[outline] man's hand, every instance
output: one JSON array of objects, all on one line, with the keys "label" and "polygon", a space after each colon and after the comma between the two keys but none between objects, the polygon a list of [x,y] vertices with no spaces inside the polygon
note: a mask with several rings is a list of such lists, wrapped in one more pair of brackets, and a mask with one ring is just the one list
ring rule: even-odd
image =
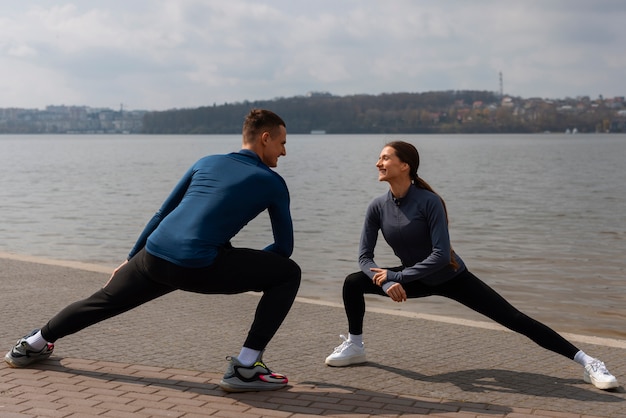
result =
[{"label": "man's hand", "polygon": [[114,270],[107,282],[104,286],[105,287],[108,285],[115,275],[124,265],[128,263],[128,260],[126,260]]}]

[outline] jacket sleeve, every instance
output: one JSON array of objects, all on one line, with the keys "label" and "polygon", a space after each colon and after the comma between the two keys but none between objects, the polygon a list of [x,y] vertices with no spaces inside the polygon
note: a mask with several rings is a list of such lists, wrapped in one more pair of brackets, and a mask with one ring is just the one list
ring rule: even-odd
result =
[{"label": "jacket sleeve", "polygon": [[378,267],[374,260],[374,251],[377,241],[380,228],[380,215],[377,206],[372,202],[367,208],[364,222],[361,234],[359,249],[359,255],[358,260],[361,271],[369,277],[373,279],[374,273],[369,269]]},{"label": "jacket sleeve", "polygon": [[293,251],[294,245],[294,235],[292,218],[290,212],[290,200],[289,193],[285,184],[284,190],[272,204],[268,207],[268,211],[272,227],[274,242],[263,249],[266,251],[276,253],[285,257],[290,257]]}]

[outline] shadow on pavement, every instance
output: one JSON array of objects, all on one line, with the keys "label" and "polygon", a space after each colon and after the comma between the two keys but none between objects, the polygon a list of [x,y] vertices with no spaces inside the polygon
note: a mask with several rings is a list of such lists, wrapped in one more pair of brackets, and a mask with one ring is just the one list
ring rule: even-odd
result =
[{"label": "shadow on pavement", "polygon": [[474,369],[458,371],[429,376],[409,370],[398,368],[377,363],[369,362],[357,367],[372,367],[417,381],[436,383],[450,383],[467,392],[485,392],[518,393],[540,397],[559,397],[583,401],[614,402],[625,402],[621,397],[614,396],[610,393],[622,393],[626,392],[622,386],[614,389],[603,391],[589,385],[588,389],[576,386],[581,384],[583,379],[566,379],[539,374],[498,369]]},{"label": "shadow on pavement", "polygon": [[[234,399],[238,402],[255,408],[277,410],[309,415],[352,415],[356,413],[374,415],[385,415],[395,412],[405,414],[428,414],[458,412],[480,409],[482,415],[495,415],[502,416],[513,411],[511,407],[497,406],[493,410],[485,409],[485,404],[462,403],[451,401],[431,401],[415,397],[389,394],[364,390],[360,388],[346,385],[336,385],[323,382],[302,382],[277,391],[265,392],[230,393],[222,391],[216,383],[211,383],[209,379],[205,381],[188,381],[178,378],[174,379],[142,376],[131,373],[127,374],[109,371],[87,370],[62,365],[63,358],[55,357],[29,368],[46,371],[45,370],[77,376],[92,378],[114,383],[156,387],[201,395],[224,397]],[[370,364],[370,366],[384,368],[384,366]],[[425,376],[418,375],[421,379]]]}]

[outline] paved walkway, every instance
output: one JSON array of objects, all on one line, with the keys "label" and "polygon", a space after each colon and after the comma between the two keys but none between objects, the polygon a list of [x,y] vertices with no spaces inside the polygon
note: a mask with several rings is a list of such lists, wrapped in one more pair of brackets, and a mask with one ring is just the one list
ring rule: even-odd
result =
[{"label": "paved walkway", "polygon": [[[58,341],[53,358],[31,369],[10,369],[3,361],[0,367],[0,417],[260,417],[302,417],[306,416],[349,417],[441,416],[468,417],[626,417],[626,390],[601,391],[582,381],[582,369],[575,363],[538,347],[525,338],[490,324],[423,315],[395,315],[382,311],[369,311],[366,316],[366,341],[369,363],[347,368],[327,368],[322,361],[340,341],[338,334],[347,331],[343,308],[299,299],[268,349],[264,358],[271,368],[289,375],[291,386],[278,392],[227,394],[216,386],[227,365],[225,355],[237,355],[259,297],[253,293],[233,296],[207,296],[177,292]],[[108,277],[104,272],[0,258],[0,343],[6,352],[19,336],[42,324],[62,307],[95,291]],[[602,358],[623,384],[626,375],[626,341],[567,335],[589,354]]]}]

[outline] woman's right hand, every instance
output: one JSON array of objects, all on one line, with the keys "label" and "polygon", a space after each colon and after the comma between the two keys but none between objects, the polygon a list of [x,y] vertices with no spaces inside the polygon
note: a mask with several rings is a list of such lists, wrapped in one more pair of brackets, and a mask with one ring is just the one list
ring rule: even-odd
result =
[{"label": "woman's right hand", "polygon": [[391,299],[396,302],[403,302],[407,300],[407,296],[405,291],[403,287],[400,283],[394,283],[393,285],[388,288],[386,292]]}]

